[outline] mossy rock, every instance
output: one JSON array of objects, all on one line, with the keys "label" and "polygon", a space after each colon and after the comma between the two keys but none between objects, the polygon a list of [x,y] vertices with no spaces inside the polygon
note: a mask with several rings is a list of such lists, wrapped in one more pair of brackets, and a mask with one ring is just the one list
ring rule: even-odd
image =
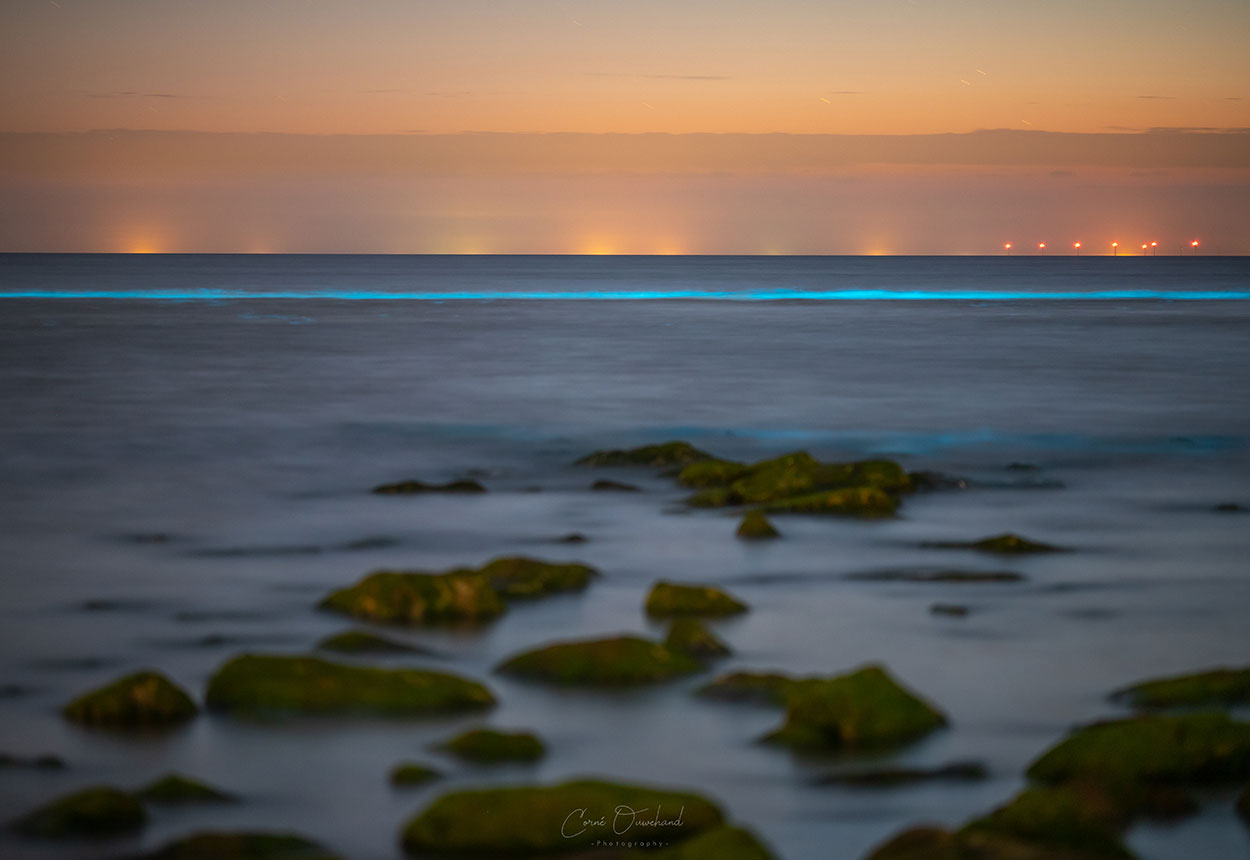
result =
[{"label": "mossy rock", "polygon": [[792,677],[779,673],[766,673],[739,671],[719,677],[698,689],[697,694],[703,697],[729,701],[784,706],[788,700],[789,695],[799,682]]},{"label": "mossy rock", "polygon": [[[545,857],[584,851],[600,840],[619,840],[681,842],[717,827],[724,819],[719,807],[698,795],[655,788],[586,780],[553,785],[492,788],[455,792],[441,796],[405,825],[401,839],[406,850],[412,855],[478,858],[490,856]],[[625,810],[637,810],[632,820]]]},{"label": "mossy rock", "polygon": [[366,631],[358,630],[350,630],[326,637],[316,644],[317,649],[348,654],[430,654],[428,650],[416,647]]},{"label": "mossy rock", "polygon": [[635,485],[607,479],[600,479],[593,482],[590,487],[591,491],[602,492],[640,492],[640,488]]},{"label": "mossy rock", "polygon": [[195,834],[175,840],[150,853],[134,856],[129,860],[342,860],[339,856],[316,843],[295,835],[276,833],[216,833],[206,832]]},{"label": "mossy rock", "polygon": [[965,826],[956,836],[965,845],[974,848],[981,842],[992,846],[1003,837],[1030,846],[1042,847],[1081,856],[1104,858],[1133,858],[1120,839],[1119,832],[1127,823],[1124,811],[1114,798],[1094,787],[1080,785],[1075,786],[1027,788],[1005,805]]},{"label": "mossy rock", "polygon": [[505,611],[504,602],[487,577],[475,571],[461,569],[439,574],[415,572],[381,571],[369,575],[354,585],[331,593],[318,605],[322,608],[378,622],[418,625],[463,622],[484,622],[495,618]]},{"label": "mossy rock", "polygon": [[850,749],[892,747],[918,739],[947,724],[945,716],[932,706],[903,687],[881,666],[870,665],[848,674],[828,679],[804,680],[791,687],[786,694],[786,719],[783,725],[766,737],[767,741],[784,745],[801,752],[836,752]]},{"label": "mossy rock", "polygon": [[489,690],[479,683],[450,674],[412,669],[386,669],[343,665],[312,657],[245,655],[230,660],[210,678],[205,698],[208,708],[251,716],[294,714],[350,714],[392,716],[420,716],[481,710],[496,703]]},{"label": "mossy rock", "polygon": [[742,828],[723,825],[705,831],[676,845],[653,852],[640,853],[636,856],[651,858],[655,860],[775,860],[774,855],[750,832]]},{"label": "mossy rock", "polygon": [[1198,673],[1148,680],[1113,693],[1113,698],[1140,708],[1199,707],[1250,704],[1250,668],[1237,669],[1222,668]]},{"label": "mossy rock", "polygon": [[648,615],[662,617],[689,615],[696,616],[721,617],[747,612],[748,606],[724,591],[710,585],[679,583],[661,581],[654,584],[646,599],[645,610]]},{"label": "mossy rock", "polygon": [[1006,533],[973,541],[950,541],[930,542],[923,545],[934,548],[951,549],[969,549],[996,554],[1013,555],[1056,552],[1061,551],[1059,547],[1031,540],[1013,533]]},{"label": "mossy rock", "polygon": [[456,480],[442,484],[432,484],[413,479],[382,484],[373,488],[371,492],[376,494],[399,495],[434,493],[473,494],[486,492],[486,488],[475,480]]},{"label": "mossy rock", "polygon": [[502,596],[508,599],[523,599],[555,593],[582,591],[600,574],[595,568],[583,564],[567,562],[548,562],[522,556],[496,558],[478,570]]},{"label": "mossy rock", "polygon": [[667,443],[643,446],[631,449],[620,449],[596,451],[576,461],[576,465],[585,466],[638,466],[661,467],[681,467],[699,461],[711,459],[711,455],[696,448],[684,441],[672,441]]},{"label": "mossy rock", "polygon": [[686,502],[689,506],[697,508],[717,508],[730,506],[738,504],[728,487],[708,487],[690,496]]},{"label": "mossy rock", "polygon": [[765,505],[764,510],[769,513],[790,514],[811,514],[860,517],[865,518],[882,518],[895,516],[899,503],[897,498],[884,490],[874,487],[848,487],[830,490],[824,490],[788,498]]},{"label": "mossy rock", "polygon": [[196,704],[184,691],[162,674],[154,671],[142,671],[124,677],[73,700],[62,709],[62,714],[71,721],[85,725],[115,729],[148,729],[175,726],[191,719],[199,712]]},{"label": "mossy rock", "polygon": [[560,685],[579,686],[630,686],[662,682],[700,671],[701,663],[689,655],[659,643],[632,636],[622,636],[604,639],[557,643],[511,657],[498,668],[504,673]]},{"label": "mossy rock", "polygon": [[1237,722],[1220,713],[1202,713],[1179,716],[1147,716],[1095,723],[1078,729],[1045,753],[1029,767],[1028,776],[1041,783],[1058,784],[1078,780],[1094,781],[1115,786],[1148,783],[1206,783],[1250,777],[1250,723]]},{"label": "mossy rock", "polygon": [[749,511],[744,516],[736,532],[737,537],[748,540],[757,540],[778,538],[782,535],[769,521],[764,513],[760,511]]},{"label": "mossy rock", "polygon": [[99,837],[139,831],[147,823],[147,815],[140,803],[131,795],[116,788],[100,786],[84,789],[64,796],[34,810],[13,823],[12,828],[23,835],[52,839],[79,837]]},{"label": "mossy rock", "polygon": [[[877,847],[864,860],[969,860],[961,853],[954,834],[947,830],[930,826],[916,826],[903,831]],[[1025,858],[1025,860],[1042,860],[1042,858]],[[985,860],[999,860],[988,856]]]},{"label": "mossy rock", "polygon": [[529,732],[504,732],[483,728],[466,731],[439,744],[438,748],[446,751],[463,760],[479,763],[530,762],[540,760],[546,753],[546,747],[537,736]]},{"label": "mossy rock", "polygon": [[390,771],[388,778],[391,785],[398,787],[412,787],[424,784],[442,778],[443,774],[436,769],[417,762],[405,762],[397,765]]},{"label": "mossy rock", "polygon": [[236,797],[197,780],[175,773],[170,773],[135,792],[135,797],[145,802],[169,804],[198,803],[229,803],[238,802]]},{"label": "mossy rock", "polygon": [[708,459],[689,464],[682,469],[677,477],[678,483],[689,488],[701,488],[727,485],[750,471],[750,467],[742,463],[718,459]]},{"label": "mossy rock", "polygon": [[731,649],[695,618],[677,618],[669,628],[664,644],[671,649],[685,653],[697,658],[704,659],[728,656],[732,653]]}]

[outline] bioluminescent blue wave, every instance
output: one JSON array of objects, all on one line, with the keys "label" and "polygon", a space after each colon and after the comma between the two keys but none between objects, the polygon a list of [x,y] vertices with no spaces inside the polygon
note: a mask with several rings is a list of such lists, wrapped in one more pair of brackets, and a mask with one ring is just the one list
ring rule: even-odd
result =
[{"label": "bioluminescent blue wave", "polygon": [[64,299],[189,301],[284,300],[479,302],[502,301],[639,301],[694,300],[755,302],[780,301],[974,301],[978,302],[1075,300],[1082,301],[1158,300],[1169,301],[1222,301],[1250,299],[1250,290],[1211,291],[1205,290],[1140,289],[1069,291],[921,290],[853,289],[820,291],[788,289],[749,290],[609,290],[561,291],[526,290],[413,292],[409,291],[322,290],[157,289],[153,290],[0,290],[0,299]]}]

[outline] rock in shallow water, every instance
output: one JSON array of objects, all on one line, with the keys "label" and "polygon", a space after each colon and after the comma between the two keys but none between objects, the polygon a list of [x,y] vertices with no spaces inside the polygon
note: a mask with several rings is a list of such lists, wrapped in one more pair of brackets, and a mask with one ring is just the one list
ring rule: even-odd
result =
[{"label": "rock in shallow water", "polygon": [[985,552],[1010,555],[1021,554],[1058,552],[1063,551],[1058,547],[1031,540],[1012,533],[1005,533],[973,541],[949,541],[929,542],[921,545],[929,548],[950,549],[970,549]]},{"label": "rock in shallow water", "polygon": [[542,758],[546,753],[545,744],[535,735],[528,732],[505,732],[481,728],[469,730],[438,744],[437,748],[448,752],[463,760],[481,764],[507,762],[531,762]]},{"label": "rock in shallow water", "polygon": [[498,667],[499,672],[560,685],[579,686],[629,686],[661,682],[700,671],[702,667],[699,661],[687,654],[659,643],[632,636],[621,636],[613,638],[556,643],[511,657]]},{"label": "rock in shallow water", "polygon": [[438,770],[416,762],[404,762],[394,767],[390,772],[388,778],[392,785],[398,787],[411,787],[421,785],[440,778],[444,775]]},{"label": "rock in shallow water", "polygon": [[751,511],[745,514],[736,532],[737,537],[747,540],[763,540],[777,538],[782,536],[761,511]]},{"label": "rock in shallow water", "polygon": [[124,677],[73,700],[61,710],[66,719],[85,725],[113,729],[149,729],[175,726],[193,718],[199,710],[189,696],[165,676],[155,671],[142,671]]},{"label": "rock in shallow water", "polygon": [[571,562],[549,562],[522,556],[511,556],[493,559],[478,570],[505,599],[524,599],[565,592],[583,591],[599,573],[595,568],[583,564]]},{"label": "rock in shallow water", "polygon": [[579,459],[575,465],[586,466],[642,466],[663,467],[682,466],[702,460],[711,459],[710,455],[683,441],[672,441],[667,443],[643,446],[631,449],[619,449],[596,451]]},{"label": "rock in shallow water", "polygon": [[236,797],[197,780],[175,773],[170,773],[135,792],[135,797],[145,802],[168,804],[201,803],[233,803],[238,801]]},{"label": "rock in shallow water", "polygon": [[664,644],[671,649],[702,659],[728,656],[732,653],[730,648],[698,621],[692,618],[679,618],[673,622],[665,639]]},{"label": "rock in shallow water", "polygon": [[450,674],[411,669],[387,669],[342,665],[312,657],[245,655],[228,661],[210,678],[205,699],[208,708],[250,716],[297,714],[345,714],[391,716],[421,716],[481,710],[496,703],[489,689],[476,682]]},{"label": "rock in shallow water", "polygon": [[1203,672],[1148,680],[1114,692],[1113,698],[1139,708],[1201,707],[1238,705],[1250,703],[1250,668],[1220,668]]},{"label": "rock in shallow water", "polygon": [[343,860],[339,856],[311,841],[294,835],[274,833],[199,833],[173,841],[152,852],[127,858],[127,860]]},{"label": "rock in shallow water", "polygon": [[661,581],[654,584],[646,600],[645,610],[649,616],[666,617],[687,615],[696,616],[720,617],[747,612],[748,606],[720,589],[709,585]]},{"label": "rock in shallow water", "polygon": [[415,856],[492,857],[535,857],[556,856],[587,850],[598,842],[641,841],[680,843],[720,826],[724,817],[717,806],[696,794],[639,786],[584,780],[549,786],[527,786],[460,791],[441,796],[406,824],[402,837],[404,848]]},{"label": "rock in shallow water", "polygon": [[432,484],[413,479],[409,479],[401,481],[378,485],[371,490],[375,494],[396,494],[401,495],[431,493],[473,494],[486,492],[486,488],[476,481],[472,480],[457,480],[442,484]]},{"label": "rock in shallow water", "polygon": [[355,617],[381,622],[413,624],[427,624],[487,621],[505,612],[505,604],[487,578],[477,571],[462,569],[440,574],[415,572],[381,571],[369,575],[354,585],[331,593],[319,604],[320,608],[336,611]]},{"label": "rock in shallow water", "polygon": [[12,826],[16,832],[29,836],[52,839],[110,836],[137,831],[147,823],[147,815],[139,802],[129,794],[113,787],[99,786],[81,790],[64,796],[36,809],[14,822]]}]

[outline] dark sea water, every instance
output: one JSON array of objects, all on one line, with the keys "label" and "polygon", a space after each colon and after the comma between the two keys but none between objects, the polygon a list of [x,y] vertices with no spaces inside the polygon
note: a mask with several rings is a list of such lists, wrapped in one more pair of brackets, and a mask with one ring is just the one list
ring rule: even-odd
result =
[{"label": "dark sea water", "polygon": [[[243,795],[239,806],[157,811],[141,838],[48,847],[0,835],[0,858],[105,858],[207,827],[299,830],[358,860],[397,859],[400,824],[442,792],[456,787],[590,775],[691,788],[712,795],[786,860],[855,860],[900,828],[923,821],[954,825],[1003,803],[1022,786],[1025,766],[1073,725],[1125,713],[1106,694],[1142,677],[1250,662],[1250,513],[1217,513],[1216,504],[1250,502],[1250,258],[761,258],[4,256],[0,267],[0,753],[62,755],[67,770],[0,769],[0,820],[85,784],[138,785],[174,769]],[[296,653],[349,624],[312,608],[324,593],[379,567],[441,569],[516,553],[590,562],[605,575],[584,594],[521,605],[481,632],[390,631],[443,656],[386,662],[439,667],[485,680],[502,702],[489,716],[425,721],[295,721],[272,725],[205,715],[174,734],[134,739],[79,730],[56,714],[68,698],[137,667],[157,667],[198,695],[215,667],[241,651]],[[657,578],[717,582],[748,601],[751,613],[715,627],[736,651],[722,666],[830,674],[877,661],[950,714],[951,728],[878,761],[920,766],[973,757],[989,766],[987,781],[874,790],[813,786],[814,777],[863,761],[801,759],[754,741],[779,721],[776,711],[706,702],[690,695],[709,675],[629,693],[557,692],[493,674],[502,658],[545,641],[627,631],[661,636],[640,606]],[[778,518],[785,539],[757,547],[736,541],[732,515],[683,508],[683,490],[654,473],[571,467],[588,451],[679,438],[731,458],[759,458],[802,448],[828,460],[879,455],[967,479],[969,488],[912,495],[893,521]],[[1250,833],[1233,815],[1231,791],[1211,791],[1199,816],[1175,825],[1135,826],[1127,841],[1143,860],[1247,857]],[[459,766],[426,746],[480,722],[538,731],[551,752],[536,766]],[[866,582],[850,575],[888,568],[938,565],[1019,571],[1026,583],[963,585]],[[1074,550],[1005,562],[919,544],[1010,531]],[[371,485],[410,476],[430,481],[476,476],[491,491],[480,496],[375,497]],[[414,791],[392,791],[385,773],[400,759],[426,760],[450,772],[449,780]],[[595,476],[638,483],[643,493],[590,493]],[[934,602],[968,604],[966,619],[930,615]],[[554,542],[571,531],[590,538],[576,547]]]}]

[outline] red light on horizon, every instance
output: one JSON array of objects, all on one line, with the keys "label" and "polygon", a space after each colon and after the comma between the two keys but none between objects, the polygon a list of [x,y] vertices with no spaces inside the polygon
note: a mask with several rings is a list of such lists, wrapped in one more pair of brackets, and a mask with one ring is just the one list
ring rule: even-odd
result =
[{"label": "red light on horizon", "polygon": [[1199,245],[1199,241],[1194,239],[1191,243],[1191,247],[1198,247]]}]

